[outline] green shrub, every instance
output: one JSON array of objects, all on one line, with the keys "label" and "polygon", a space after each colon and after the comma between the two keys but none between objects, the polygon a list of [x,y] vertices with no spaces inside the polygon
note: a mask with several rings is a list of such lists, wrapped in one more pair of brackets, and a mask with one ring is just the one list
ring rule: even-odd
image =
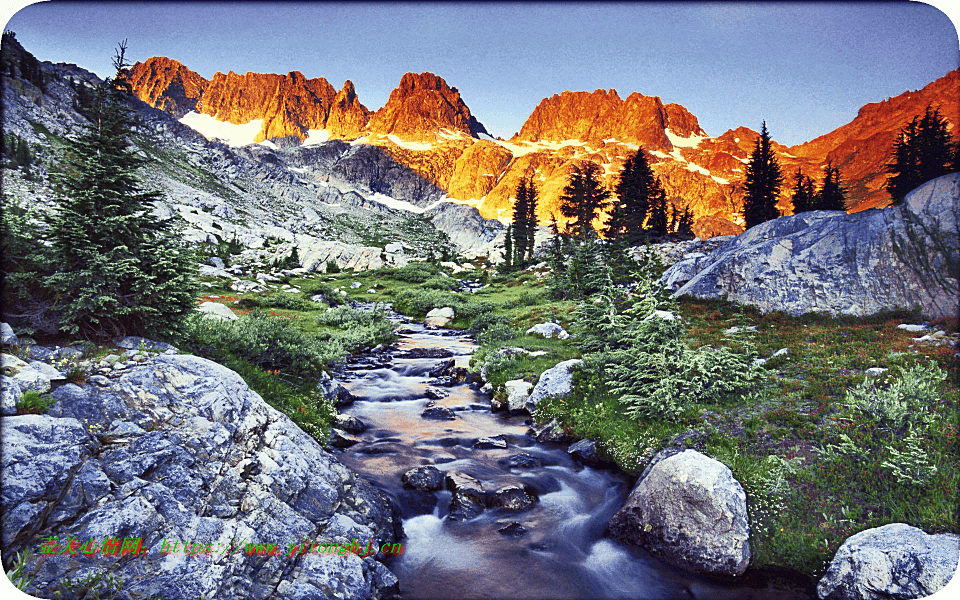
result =
[{"label": "green shrub", "polygon": [[17,407],[19,414],[46,414],[51,406],[57,401],[47,394],[42,395],[34,390],[26,390],[22,395]]},{"label": "green shrub", "polygon": [[411,283],[423,283],[438,276],[442,272],[439,266],[426,262],[412,262],[403,267],[385,271],[386,275],[396,280]]},{"label": "green shrub", "polygon": [[311,297],[318,294],[322,296],[328,305],[332,307],[342,305],[346,303],[347,299],[330,285],[326,283],[315,281],[309,281],[303,283],[300,287],[301,292],[307,297]]},{"label": "green shrub", "polygon": [[419,318],[423,316],[432,309],[448,306],[454,309],[457,318],[474,318],[482,314],[495,310],[496,305],[490,302],[476,301],[459,293],[425,289],[406,289],[400,291],[396,296],[394,302],[394,309],[399,313]]},{"label": "green shrub", "polygon": [[239,301],[239,306],[246,308],[276,308],[288,310],[297,310],[304,311],[317,310],[323,308],[320,303],[304,298],[297,294],[282,292],[275,292],[267,294],[253,297],[244,298]]},{"label": "green shrub", "polygon": [[323,372],[328,364],[342,359],[346,352],[340,345],[324,343],[316,336],[308,334],[291,324],[290,320],[257,312],[240,317],[237,321],[218,321],[198,315],[187,321],[185,345],[196,353],[217,360],[229,353],[241,358],[265,370],[282,372],[297,378],[316,378]]},{"label": "green shrub", "polygon": [[454,291],[459,289],[460,285],[457,279],[450,277],[434,277],[425,281],[422,285],[424,288],[449,291]]},{"label": "green shrub", "polygon": [[325,272],[328,274],[335,274],[341,272],[340,268],[336,261],[332,260],[328,260],[325,264]]},{"label": "green shrub", "polygon": [[881,428],[889,431],[902,432],[907,429],[922,425],[930,421],[929,408],[939,400],[939,385],[947,376],[934,362],[919,364],[909,369],[900,367],[901,377],[885,387],[879,382],[873,381],[868,377],[860,384],[848,391],[845,400],[846,404],[874,418]]},{"label": "green shrub", "polygon": [[371,323],[378,317],[375,313],[360,311],[348,306],[339,306],[320,313],[316,316],[317,324],[323,326],[332,326],[341,327],[347,324],[355,323],[366,325]]}]

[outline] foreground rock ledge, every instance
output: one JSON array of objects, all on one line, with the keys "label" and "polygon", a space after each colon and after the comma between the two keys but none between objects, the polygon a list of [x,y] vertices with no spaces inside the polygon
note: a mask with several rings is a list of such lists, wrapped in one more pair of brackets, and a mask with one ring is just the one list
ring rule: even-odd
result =
[{"label": "foreground rock ledge", "polygon": [[725,465],[694,450],[688,450],[657,461],[641,479],[623,506],[609,522],[609,533],[615,539],[645,548],[673,565],[692,572],[731,576],[742,575],[750,562],[749,527],[745,492]]},{"label": "foreground rock ledge", "polygon": [[[395,593],[397,579],[373,557],[316,555],[285,557],[291,544],[302,540],[340,542],[375,540],[379,544],[396,541],[402,531],[386,497],[340,463],[284,415],[267,405],[236,373],[211,361],[188,355],[160,355],[99,386],[64,385],[53,392],[59,400],[46,415],[4,416],[2,447],[2,543],[4,556],[29,547],[35,551],[50,536],[62,540],[74,535],[82,544],[93,538],[100,545],[105,538],[142,538],[145,554],[134,557],[35,554],[36,575],[27,593],[50,598],[64,576],[76,580],[92,572],[111,571],[122,584],[124,597],[189,598],[291,598],[371,599]],[[223,553],[232,543],[275,542],[282,547],[276,556],[247,556],[242,549]],[[188,557],[182,551],[163,554],[164,541],[210,544],[214,554]]]},{"label": "foreground rock ledge", "polygon": [[827,571],[817,586],[818,597],[822,600],[876,600],[918,598],[930,596],[945,586],[956,573],[960,556],[960,536],[953,534],[929,535],[917,528],[901,523],[896,523],[860,532],[848,538],[838,550]]}]

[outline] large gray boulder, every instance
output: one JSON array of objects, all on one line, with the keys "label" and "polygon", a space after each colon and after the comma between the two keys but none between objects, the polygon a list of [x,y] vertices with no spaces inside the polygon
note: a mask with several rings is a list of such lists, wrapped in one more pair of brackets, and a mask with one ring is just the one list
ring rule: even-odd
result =
[{"label": "large gray boulder", "polygon": [[917,528],[901,523],[895,523],[866,530],[849,537],[840,547],[817,587],[818,597],[822,600],[874,600],[922,598],[933,594],[945,586],[956,573],[960,556],[960,536],[953,534],[929,535]]},{"label": "large gray boulder", "polygon": [[7,322],[0,322],[0,343],[7,345],[18,345],[19,341],[12,328]]},{"label": "large gray boulder", "polygon": [[874,209],[850,214],[840,211],[814,211],[780,218],[757,225],[709,254],[678,262],[664,273],[660,281],[678,296],[687,294],[702,298],[722,297],[759,307],[763,312],[780,311],[795,315],[810,312],[863,316],[887,309],[919,306],[929,319],[957,315],[960,291],[956,264],[960,265],[957,216],[960,212],[960,174],[954,173],[931,181],[911,192],[901,205],[881,210]]},{"label": "large gray boulder", "polygon": [[0,375],[0,414],[5,415],[11,415],[16,414],[17,410],[22,394],[19,384],[15,382],[12,378],[5,375]]},{"label": "large gray boulder", "polygon": [[529,397],[531,391],[534,385],[521,379],[506,381],[504,385],[507,396],[506,407],[511,414],[519,414],[528,413],[526,403]]},{"label": "large gray boulder", "polygon": [[732,576],[742,575],[750,562],[749,525],[745,492],[725,465],[694,450],[686,450],[657,461],[639,481],[624,505],[609,522],[609,533],[615,539],[645,548],[673,565],[692,572]]},{"label": "large gray boulder", "polygon": [[[211,361],[188,355],[160,355],[141,362],[100,386],[65,385],[55,391],[58,401],[47,414],[4,417],[0,498],[3,555],[38,546],[50,537],[102,543],[105,538],[141,539],[143,553],[135,559],[98,553],[95,561],[81,554],[37,555],[35,577],[27,591],[36,597],[52,597],[61,581],[106,568],[115,575],[128,597],[187,598],[375,598],[395,592],[396,578],[371,556],[285,555],[304,539],[322,542],[395,542],[400,534],[399,521],[385,496],[345,467],[288,418],[265,403],[236,373]],[[173,542],[209,545],[210,555],[192,559],[168,546]],[[247,556],[246,543],[276,543],[282,556]]]},{"label": "large gray boulder", "polygon": [[451,323],[455,317],[455,310],[451,307],[444,307],[440,308],[435,308],[427,313],[424,321],[424,325],[429,328],[437,328],[444,327]]},{"label": "large gray boulder", "polygon": [[526,409],[532,415],[536,406],[544,398],[556,396],[567,396],[572,392],[573,378],[573,369],[583,362],[579,359],[571,359],[557,364],[552,368],[542,373],[538,381],[526,401]]}]

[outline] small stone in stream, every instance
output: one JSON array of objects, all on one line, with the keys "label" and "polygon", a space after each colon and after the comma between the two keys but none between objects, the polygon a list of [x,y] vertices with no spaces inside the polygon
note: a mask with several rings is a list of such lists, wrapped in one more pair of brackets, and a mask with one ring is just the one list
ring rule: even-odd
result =
[{"label": "small stone in stream", "polygon": [[421,417],[426,419],[443,420],[452,420],[456,419],[455,413],[449,408],[438,406],[432,406],[421,412]]},{"label": "small stone in stream", "polygon": [[449,358],[453,356],[453,353],[449,350],[442,348],[422,348],[416,347],[410,349],[402,355],[402,358]]},{"label": "small stone in stream", "polygon": [[367,425],[358,418],[351,415],[339,414],[336,417],[337,424],[340,429],[352,434],[357,434],[361,433],[367,429]]},{"label": "small stone in stream", "polygon": [[517,485],[511,485],[496,491],[488,500],[488,506],[492,508],[500,508],[513,511],[522,511],[530,509],[537,503],[538,499],[535,494],[521,486]]},{"label": "small stone in stream", "polygon": [[450,358],[440,362],[428,372],[428,377],[437,378],[447,375],[450,370],[455,366],[455,358]]},{"label": "small stone in stream", "polygon": [[518,522],[512,522],[505,526],[498,529],[498,532],[503,535],[513,537],[521,537],[526,533],[526,529]]},{"label": "small stone in stream", "polygon": [[474,444],[474,449],[503,449],[507,447],[507,443],[503,435],[497,435],[478,439]]},{"label": "small stone in stream", "polygon": [[524,469],[537,468],[543,466],[543,461],[539,458],[526,453],[519,453],[499,460],[498,463],[502,468],[507,469],[517,468]]},{"label": "small stone in stream", "polygon": [[424,391],[424,396],[432,400],[437,400],[445,398],[450,394],[446,391],[435,388],[429,387]]},{"label": "small stone in stream", "polygon": [[401,479],[404,486],[423,491],[436,491],[443,488],[444,480],[444,474],[438,469],[431,465],[427,465],[411,469],[403,474]]},{"label": "small stone in stream", "polygon": [[332,427],[329,441],[329,445],[335,448],[348,448],[362,441],[359,438],[344,431]]}]

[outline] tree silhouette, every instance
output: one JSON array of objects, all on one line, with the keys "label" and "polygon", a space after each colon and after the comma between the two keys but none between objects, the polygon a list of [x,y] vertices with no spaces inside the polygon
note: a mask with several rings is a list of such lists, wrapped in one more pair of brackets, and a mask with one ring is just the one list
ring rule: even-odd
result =
[{"label": "tree silhouette", "polygon": [[596,217],[598,213],[606,209],[609,203],[610,192],[603,185],[600,180],[600,167],[596,163],[588,162],[575,167],[568,184],[565,188],[560,198],[560,210],[562,215],[572,220],[569,229],[571,234],[579,241],[583,241],[587,239],[592,231],[592,222]]},{"label": "tree silhouette", "polygon": [[815,192],[813,183],[810,177],[803,175],[802,168],[798,168],[794,180],[793,195],[792,200],[794,207],[794,214],[810,211],[816,209],[814,202]]},{"label": "tree silhouette", "polygon": [[[665,193],[659,180],[654,174],[642,150],[638,149],[636,153],[627,158],[621,171],[619,179],[614,190],[619,200],[612,211],[604,233],[609,240],[621,241],[628,245],[636,245],[644,236],[644,228],[648,226],[646,222],[652,206],[663,206],[665,202]],[[651,219],[659,222],[659,217]]]},{"label": "tree silhouette", "polygon": [[917,115],[901,129],[893,148],[891,161],[885,169],[890,174],[885,186],[896,204],[901,202],[906,194],[928,181],[957,169],[955,154],[956,150],[947,131],[948,122],[939,112],[928,105],[923,115]]},{"label": "tree silhouette", "polygon": [[744,201],[743,215],[748,229],[758,224],[779,217],[779,212],[776,207],[782,181],[782,175],[779,163],[771,146],[771,139],[764,120],[753,152],[748,163],[744,187],[746,194]]}]

